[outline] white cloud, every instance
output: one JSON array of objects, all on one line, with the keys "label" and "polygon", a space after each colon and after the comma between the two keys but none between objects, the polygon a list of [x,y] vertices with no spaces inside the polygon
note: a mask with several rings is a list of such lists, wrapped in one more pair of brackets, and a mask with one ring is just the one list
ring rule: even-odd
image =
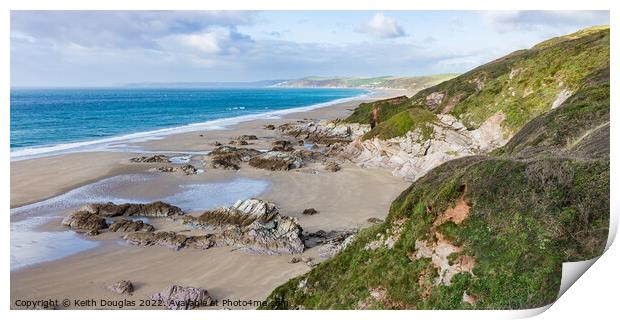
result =
[{"label": "white cloud", "polygon": [[221,55],[234,54],[243,51],[251,46],[253,42],[251,38],[238,32],[233,28],[227,28],[215,27],[205,31],[195,33],[174,35],[163,37],[157,40],[158,48],[165,51],[184,51],[193,52],[200,55]]},{"label": "white cloud", "polygon": [[501,32],[506,32],[524,30],[535,30],[544,27],[559,27],[579,25],[583,25],[588,26],[602,24],[609,24],[609,11],[543,11],[526,10],[522,11],[490,11],[480,12],[484,21],[493,26],[497,30]]},{"label": "white cloud", "polygon": [[376,13],[371,20],[364,25],[358,28],[356,31],[368,34],[374,37],[384,39],[390,38],[394,38],[406,36],[406,34],[402,27],[400,26],[394,18],[385,16],[383,13]]}]

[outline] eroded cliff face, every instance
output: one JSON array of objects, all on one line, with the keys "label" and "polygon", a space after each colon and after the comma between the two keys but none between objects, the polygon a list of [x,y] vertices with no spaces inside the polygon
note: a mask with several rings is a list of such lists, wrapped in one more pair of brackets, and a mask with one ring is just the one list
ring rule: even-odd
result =
[{"label": "eroded cliff face", "polygon": [[467,130],[463,124],[454,117],[446,114],[438,115],[438,121],[430,124],[433,132],[430,138],[425,138],[420,128],[407,132],[405,136],[382,140],[376,137],[364,141],[360,136],[344,148],[344,153],[352,161],[363,167],[378,167],[390,169],[394,175],[402,177],[409,181],[414,181],[433,168],[447,161],[465,156],[484,153],[503,145],[507,142],[507,138],[502,135],[501,124],[505,118],[504,114],[499,112],[487,120],[482,126],[474,130]]},{"label": "eroded cliff face", "polygon": [[432,132],[429,137],[427,132],[417,129],[408,132],[403,136],[383,140],[378,137],[364,139],[364,135],[371,130],[370,125],[328,121],[312,122],[301,124],[289,124],[282,129],[298,138],[319,142],[328,142],[333,150],[332,155],[351,161],[362,167],[375,168],[385,168],[391,170],[393,174],[409,181],[414,181],[433,168],[447,161],[465,156],[485,153],[505,144],[509,139],[502,134],[501,125],[505,118],[504,113],[498,112],[477,129],[468,131],[463,124],[453,116],[446,114],[437,115],[437,121],[428,124]]}]

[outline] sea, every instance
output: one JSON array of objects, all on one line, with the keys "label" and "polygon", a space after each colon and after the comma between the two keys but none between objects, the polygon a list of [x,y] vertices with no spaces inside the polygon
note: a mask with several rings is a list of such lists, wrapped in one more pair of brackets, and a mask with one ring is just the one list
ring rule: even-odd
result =
[{"label": "sea", "polygon": [[121,148],[130,142],[161,138],[166,135],[193,131],[218,129],[248,120],[276,118],[287,113],[317,108],[331,104],[348,101],[372,93],[361,89],[286,88],[263,87],[259,88],[93,88],[51,89],[12,88],[10,98],[10,137],[11,161],[82,151],[103,151]]}]

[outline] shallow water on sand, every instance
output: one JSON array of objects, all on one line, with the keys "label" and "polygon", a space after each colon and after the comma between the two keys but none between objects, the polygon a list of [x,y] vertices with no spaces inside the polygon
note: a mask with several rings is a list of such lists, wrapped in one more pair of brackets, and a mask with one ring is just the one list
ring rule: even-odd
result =
[{"label": "shallow water on sand", "polygon": [[266,191],[270,184],[268,181],[244,178],[237,178],[228,181],[214,182],[201,181],[192,183],[173,181],[159,175],[132,174],[117,176],[101,180],[75,189],[55,197],[43,201],[11,209],[11,271],[30,265],[57,259],[96,247],[99,242],[90,240],[71,231],[54,231],[42,230],[41,226],[47,223],[60,223],[63,213],[89,203],[101,202],[128,203],[146,203],[159,200],[178,206],[185,212],[199,211],[232,205],[235,201],[257,196]]}]

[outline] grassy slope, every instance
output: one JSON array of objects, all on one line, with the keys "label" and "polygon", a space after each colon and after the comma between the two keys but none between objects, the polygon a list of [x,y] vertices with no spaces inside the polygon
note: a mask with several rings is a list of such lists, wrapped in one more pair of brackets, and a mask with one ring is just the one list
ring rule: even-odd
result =
[{"label": "grassy slope", "polygon": [[[594,27],[561,37],[554,38],[539,44],[528,50],[520,50],[470,71],[462,75],[419,92],[408,101],[396,106],[390,106],[394,111],[382,110],[386,115],[381,121],[387,121],[389,117],[411,107],[424,107],[436,112],[441,112],[450,108],[449,113],[457,117],[470,129],[476,128],[492,115],[500,111],[506,114],[506,120],[502,125],[506,134],[511,135],[516,132],[531,119],[549,110],[552,104],[562,90],[573,92],[590,72],[609,66],[609,27]],[[353,122],[368,123],[371,104],[362,104],[354,114],[345,121]],[[427,96],[433,93],[444,94],[438,107],[427,103]],[[376,133],[371,136],[387,136],[384,134]],[[383,130],[378,127],[376,131]]]},{"label": "grassy slope", "polygon": [[[268,299],[272,308],[346,309],[359,307],[361,302],[370,301],[369,308],[406,308],[429,309],[479,308],[502,309],[530,308],[548,304],[556,298],[560,283],[562,262],[589,259],[601,253],[607,238],[609,219],[609,157],[605,152],[583,152],[609,144],[609,134],[604,134],[609,120],[609,70],[605,68],[594,73],[577,87],[575,95],[558,108],[535,119],[513,138],[505,147],[487,156],[466,157],[448,162],[436,168],[414,183],[393,202],[385,223],[361,230],[355,241],[335,257],[321,264],[308,273],[293,279],[274,290]],[[449,286],[431,284],[438,272],[428,258],[410,260],[409,255],[415,251],[415,240],[431,240],[436,236],[431,227],[437,216],[453,205],[463,194],[470,206],[469,215],[459,226],[450,221],[439,225],[436,230],[462,249],[460,255],[475,256],[474,276],[464,272],[456,275]],[[403,231],[392,249],[365,250],[365,246],[380,234],[387,234],[395,228],[394,221],[404,221]],[[368,297],[370,288],[383,288],[385,299],[375,300]],[[464,291],[478,299],[473,306],[462,301]],[[298,285],[305,281],[305,290]],[[451,256],[451,262],[459,256]]]},{"label": "grassy slope", "polygon": [[437,84],[441,82],[455,77],[458,74],[440,74],[436,75],[409,77],[392,77],[386,76],[382,77],[362,78],[318,77],[309,77],[286,82],[283,86],[292,87],[349,87],[372,88],[388,88],[399,89],[420,90]]}]

